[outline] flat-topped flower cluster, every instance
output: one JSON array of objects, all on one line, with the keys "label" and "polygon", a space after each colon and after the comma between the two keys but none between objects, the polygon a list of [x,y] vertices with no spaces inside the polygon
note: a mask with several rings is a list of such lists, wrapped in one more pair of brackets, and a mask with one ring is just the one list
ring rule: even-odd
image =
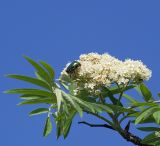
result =
[{"label": "flat-topped flower cluster", "polygon": [[[77,60],[81,65],[82,66],[78,67],[75,73],[75,79],[74,77],[75,82],[79,82],[83,83],[85,88],[92,89],[94,89],[101,86],[110,86],[110,85],[115,83],[119,85],[125,85],[129,83],[137,83],[145,81],[143,80],[148,80],[151,76],[152,72],[139,60],[134,61],[136,60],[127,59],[124,61],[122,61],[106,53],[101,55],[102,54],[95,53],[91,53],[87,54],[81,54],[79,60]],[[67,74],[65,71],[67,67],[62,71],[62,75]]]}]

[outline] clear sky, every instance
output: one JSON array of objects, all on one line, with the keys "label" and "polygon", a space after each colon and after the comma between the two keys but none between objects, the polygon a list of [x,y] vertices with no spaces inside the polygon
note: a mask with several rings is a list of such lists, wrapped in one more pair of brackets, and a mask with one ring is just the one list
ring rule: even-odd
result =
[{"label": "clear sky", "polygon": [[[31,118],[27,115],[29,111],[33,110],[36,106],[28,106],[18,107],[15,105],[19,102],[18,95],[6,95],[1,92],[7,89],[18,87],[25,87],[30,85],[5,78],[3,74],[14,73],[33,75],[33,68],[23,59],[22,55],[25,54],[37,60],[44,60],[51,64],[54,68],[58,77],[65,64],[72,60],[77,59],[79,55],[83,53],[94,52],[102,53],[107,52],[121,59],[127,58],[140,59],[153,71],[153,76],[147,84],[155,94],[160,90],[160,65],[159,61],[160,49],[160,0],[153,0],[88,0],[5,0],[0,0],[0,67],[0,80],[1,84],[0,93],[0,117],[0,145],[3,146],[84,146],[108,146],[112,145],[123,146],[132,146],[132,144],[125,141],[118,134],[106,129],[92,129],[88,127],[76,124],[81,119],[77,117],[74,123],[69,136],[65,141],[62,137],[57,142],[54,131],[47,139],[42,137],[43,126],[46,115],[38,116]],[[99,121],[90,117],[88,121],[95,123]],[[53,125],[53,131],[56,129]],[[141,135],[139,132],[133,131]]]}]

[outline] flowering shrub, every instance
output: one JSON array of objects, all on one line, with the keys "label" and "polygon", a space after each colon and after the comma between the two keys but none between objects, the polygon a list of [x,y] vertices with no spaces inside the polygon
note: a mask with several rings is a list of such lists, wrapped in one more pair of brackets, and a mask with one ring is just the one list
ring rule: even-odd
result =
[{"label": "flowering shrub", "polygon": [[[42,61],[36,62],[29,57],[25,57],[28,62],[36,69],[36,77],[31,77],[23,75],[9,74],[8,77],[27,82],[37,85],[38,88],[22,88],[7,90],[6,93],[16,94],[20,94],[20,98],[24,100],[18,105],[35,104],[41,104],[43,108],[37,108],[29,113],[30,116],[47,113],[47,117],[45,123],[43,136],[47,136],[52,130],[52,119],[55,119],[57,139],[61,136],[67,137],[70,130],[73,119],[77,113],[82,117],[84,112],[102,120],[103,124],[92,124],[85,121],[80,121],[79,124],[84,124],[93,127],[102,127],[110,129],[117,132],[125,139],[136,145],[143,146],[160,146],[160,130],[159,126],[160,122],[160,110],[159,101],[154,98],[150,90],[145,86],[144,81],[150,79],[152,72],[142,62],[129,59],[122,61],[108,54],[89,53],[81,55],[79,59],[71,63],[67,64],[58,80],[55,80],[55,74],[53,68],[47,63]],[[146,137],[141,138],[131,133],[130,128],[131,124],[136,126],[136,129],[150,133]],[[144,99],[143,103],[127,94],[126,91],[136,89]],[[145,123],[152,123],[152,126],[144,126]],[[123,129],[122,125],[123,121],[127,123]],[[102,113],[109,114],[106,117]],[[122,101],[122,98],[127,101]]]}]

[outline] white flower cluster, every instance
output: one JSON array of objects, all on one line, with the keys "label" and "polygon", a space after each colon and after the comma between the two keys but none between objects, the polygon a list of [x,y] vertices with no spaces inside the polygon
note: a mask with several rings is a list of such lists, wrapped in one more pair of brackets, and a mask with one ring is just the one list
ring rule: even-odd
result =
[{"label": "white flower cluster", "polygon": [[[79,60],[77,61],[82,65],[77,69],[76,74],[76,78],[77,82],[81,82],[83,83],[85,88],[94,89],[101,86],[110,86],[110,85],[115,83],[120,85],[123,84],[127,84],[131,82],[137,83],[141,81],[148,80],[151,76],[151,70],[150,70],[140,61],[135,61],[130,59],[123,61],[119,60],[116,58],[106,53],[101,55],[97,53],[88,53],[90,54],[85,54],[81,55]],[[62,74],[66,74],[65,69],[62,73]]]}]

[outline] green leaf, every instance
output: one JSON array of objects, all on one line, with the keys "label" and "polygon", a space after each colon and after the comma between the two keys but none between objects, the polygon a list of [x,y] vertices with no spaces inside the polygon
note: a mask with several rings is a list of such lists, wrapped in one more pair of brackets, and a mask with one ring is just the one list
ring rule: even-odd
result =
[{"label": "green leaf", "polygon": [[60,81],[60,83],[66,90],[70,90],[69,89],[68,85],[64,82]]},{"label": "green leaf", "polygon": [[160,128],[154,127],[139,127],[136,129],[147,132],[156,131],[160,131]]},{"label": "green leaf", "polygon": [[26,56],[23,57],[35,68],[40,76],[46,81],[50,84],[52,84],[52,80],[49,75],[40,65],[30,58]]},{"label": "green leaf", "polygon": [[61,135],[62,133],[63,132],[61,127],[59,123],[57,123],[56,126],[56,137],[58,140]]},{"label": "green leaf", "polygon": [[[151,123],[155,124],[155,120],[151,114],[150,116],[143,120],[138,123],[139,124],[147,124]],[[132,114],[127,115],[130,117],[136,117],[140,114],[138,113],[138,112],[134,114],[136,115]],[[135,120],[131,121],[134,123],[135,123]]]},{"label": "green leaf", "polygon": [[116,94],[122,93],[121,92],[122,90],[122,88],[124,92],[134,88],[137,87],[135,85],[131,85],[126,87],[125,88],[124,90],[123,87],[119,88],[118,87],[114,87],[110,88],[110,92],[111,91],[113,95]]},{"label": "green leaf", "polygon": [[[123,94],[124,99],[125,98],[133,104],[131,105],[137,104],[140,102],[136,100],[132,97],[126,94]],[[139,109],[142,110],[145,108],[141,106],[140,105]]]},{"label": "green leaf", "polygon": [[143,124],[154,123],[155,125],[155,120],[151,114],[150,117],[147,118],[140,122],[139,124]]},{"label": "green leaf", "polygon": [[[103,88],[106,93],[105,95],[103,92],[104,96],[108,96],[114,105],[117,105],[118,101],[119,103],[118,98],[117,100],[114,96],[114,94],[117,94],[121,92],[120,89],[116,88],[116,89],[113,88],[109,89],[106,87]],[[121,102],[120,104],[122,106],[123,106]]]},{"label": "green leaf", "polygon": [[7,77],[16,79],[28,82],[42,87],[48,89],[50,89],[50,86],[45,82],[39,79],[34,78],[27,76],[21,75],[9,74],[11,75],[7,75]]},{"label": "green leaf", "polygon": [[[40,99],[42,97],[36,96],[28,96],[26,97],[20,97],[21,99],[28,100]],[[47,98],[49,97],[44,97]]]},{"label": "green leaf", "polygon": [[125,88],[123,91],[127,91],[136,87],[136,85],[130,85],[126,87]]},{"label": "green leaf", "polygon": [[108,113],[113,113],[113,111],[109,106],[101,104],[95,103],[91,103],[91,105],[95,106],[95,108],[97,111],[99,107],[102,111],[104,111]]},{"label": "green leaf", "polygon": [[160,124],[160,108],[159,110],[153,113],[153,116],[157,124]]},{"label": "green leaf", "polygon": [[119,102],[118,101],[113,95],[110,91],[108,94],[108,95],[113,104],[115,105]]},{"label": "green leaf", "polygon": [[72,82],[69,86],[69,91],[71,95],[74,95],[75,92],[73,91],[77,88],[77,84],[74,82]]},{"label": "green leaf", "polygon": [[56,137],[58,140],[61,134],[61,130],[60,126],[56,126]]},{"label": "green leaf", "polygon": [[35,104],[50,104],[54,103],[53,99],[49,98],[40,99],[42,98],[38,99],[36,99],[26,100],[19,103],[18,105],[22,105]]},{"label": "green leaf", "polygon": [[160,146],[160,141],[156,141],[158,142],[155,142],[154,146]]},{"label": "green leaf", "polygon": [[154,143],[160,139],[160,137],[157,137],[155,133],[156,132],[154,132],[150,134],[145,137],[145,138],[140,142],[144,144],[149,144]]},{"label": "green leaf", "polygon": [[70,103],[77,111],[80,115],[81,118],[83,116],[83,112],[81,108],[77,103],[78,102],[74,101],[73,96],[70,95],[65,93],[66,92],[61,92],[64,94],[62,95],[66,97],[66,98]]},{"label": "green leaf", "polygon": [[63,100],[62,109],[66,116],[67,114],[67,117],[70,113],[69,112],[70,105],[65,101],[67,100]]},{"label": "green leaf", "polygon": [[38,79],[43,81],[46,82],[40,75],[39,72],[35,72],[35,74]]},{"label": "green leaf", "polygon": [[55,103],[51,105],[52,110],[53,109],[57,109],[57,103]]},{"label": "green leaf", "polygon": [[[56,117],[55,117],[55,122],[56,122],[56,137],[58,139],[63,134],[63,126],[64,126],[64,123],[63,122],[62,119],[64,119],[65,116],[64,116],[64,113],[58,113],[58,115],[55,115]],[[53,117],[54,117],[54,114]],[[59,115],[59,114],[61,114]]]},{"label": "green leaf", "polygon": [[40,62],[44,68],[48,71],[49,74],[52,79],[54,78],[55,74],[53,69],[50,65],[43,61],[40,61]]},{"label": "green leaf", "polygon": [[36,96],[36,95],[49,97],[53,97],[55,95],[52,93],[44,90],[36,89],[22,88],[17,88],[19,89],[13,89],[5,91],[5,93],[12,94],[25,94],[32,95]]},{"label": "green leaf", "polygon": [[60,111],[62,101],[63,101],[62,91],[60,89],[56,88],[55,91],[55,93],[57,101],[58,111]]},{"label": "green leaf", "polygon": [[83,90],[79,90],[77,95],[76,96],[76,97],[88,102],[96,102],[97,97],[90,97],[90,94],[88,90],[86,89],[81,89]]},{"label": "green leaf", "polygon": [[46,120],[45,126],[44,129],[43,136],[47,136],[51,133],[52,129],[52,124],[49,116]]},{"label": "green leaf", "polygon": [[64,83],[64,82],[67,83],[71,83],[72,81],[73,80],[69,77],[70,76],[66,74],[62,74],[59,79],[60,81]]},{"label": "green leaf", "polygon": [[69,117],[67,119],[63,128],[63,133],[65,139],[67,137],[70,130],[73,119],[76,113],[75,109],[74,111],[73,109],[70,113]]},{"label": "green leaf", "polygon": [[136,112],[134,110],[120,106],[111,104],[104,104],[106,105],[112,109],[113,111],[121,113],[128,112],[126,113],[131,113]]},{"label": "green leaf", "polygon": [[64,135],[64,138],[65,140],[68,135],[72,124],[72,122],[71,120],[68,124],[67,122],[67,125],[64,130],[63,137]]},{"label": "green leaf", "polygon": [[137,124],[146,119],[151,115],[157,110],[157,107],[153,106],[155,107],[150,107],[146,109],[142,112],[140,114],[136,119],[135,122],[135,124]]},{"label": "green leaf", "polygon": [[140,84],[140,89],[143,96],[146,102],[147,101],[152,101],[153,100],[152,95],[148,88],[143,84]]},{"label": "green leaf", "polygon": [[35,95],[37,96],[30,94],[32,95],[28,94],[24,94],[19,97],[22,99],[28,100],[35,99],[43,99],[48,98],[50,97]]},{"label": "green leaf", "polygon": [[74,101],[75,101],[82,107],[94,113],[96,110],[97,109],[93,109],[95,108],[91,105],[92,101],[91,103],[83,100],[75,96],[70,95]]},{"label": "green leaf", "polygon": [[45,113],[48,113],[49,112],[48,108],[40,108],[36,109],[30,112],[29,114],[30,116],[37,115]]},{"label": "green leaf", "polygon": [[154,102],[136,102],[138,103],[133,103],[132,106],[135,107],[142,107],[145,106],[143,107],[152,106],[156,106],[158,104]]},{"label": "green leaf", "polygon": [[126,94],[123,94],[124,99],[125,98],[132,103],[136,103],[139,102],[132,97]]}]

